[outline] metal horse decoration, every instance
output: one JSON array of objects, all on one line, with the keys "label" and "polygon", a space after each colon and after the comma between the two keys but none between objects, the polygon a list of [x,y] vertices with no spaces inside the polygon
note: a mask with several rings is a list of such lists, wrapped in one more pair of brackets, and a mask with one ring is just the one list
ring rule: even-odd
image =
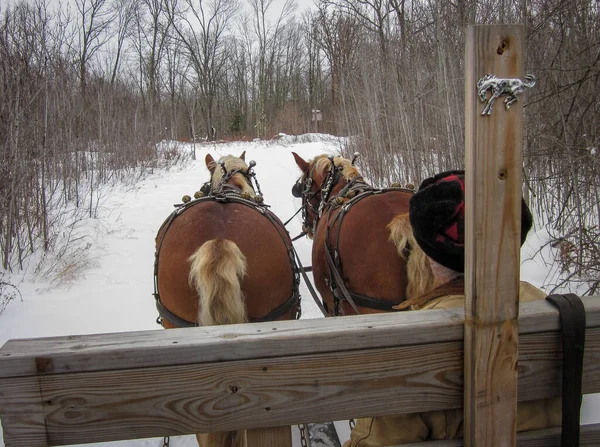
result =
[{"label": "metal horse decoration", "polygon": [[[215,325],[300,318],[299,276],[294,260],[291,240],[281,221],[265,206],[253,169],[254,163],[245,164],[245,151],[240,157],[226,156],[215,162],[210,155],[206,155],[206,164],[211,173],[211,184],[195,195],[196,199],[177,206],[158,231],[154,274],[156,304],[160,314],[159,322],[166,328]],[[196,434],[200,447],[242,447],[246,445],[245,431]],[[237,395],[225,394],[223,399],[237,399]],[[228,407],[225,401],[221,403],[213,411]]]},{"label": "metal horse decoration", "polygon": [[302,198],[303,229],[313,238],[312,265],[315,284],[323,299],[325,307],[330,315],[385,312],[409,298],[420,295],[435,287],[435,279],[426,256],[415,241],[408,217],[409,201],[414,191],[395,185],[386,189],[376,189],[365,182],[352,161],[344,158],[321,155],[308,162],[293,152],[296,163],[303,173],[293,188],[292,195]]},{"label": "metal horse decoration", "polygon": [[[477,89],[479,97],[482,103],[488,101],[484,109],[481,115],[491,115],[493,105],[497,98],[503,95],[507,95],[504,101],[506,110],[508,110],[513,103],[517,101],[517,96],[524,92],[525,88],[530,88],[534,86],[536,82],[535,76],[529,74],[524,77],[524,81],[514,78],[499,78],[491,74],[487,74],[477,82]],[[488,100],[486,96],[489,89],[492,94]]]}]

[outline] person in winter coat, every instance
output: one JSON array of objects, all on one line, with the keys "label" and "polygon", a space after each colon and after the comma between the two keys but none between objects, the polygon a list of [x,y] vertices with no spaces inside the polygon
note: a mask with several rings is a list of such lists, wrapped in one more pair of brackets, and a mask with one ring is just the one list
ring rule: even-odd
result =
[{"label": "person in winter coat", "polygon": [[[464,171],[447,171],[424,181],[410,202],[409,218],[416,241],[428,256],[435,275],[441,285],[426,294],[410,299],[395,307],[399,310],[413,310],[438,309],[465,306],[464,285]],[[343,447],[370,447],[394,445],[424,441],[463,438],[463,409],[453,409],[400,415],[356,419],[356,424],[351,433],[351,438]],[[561,398],[553,398],[518,403],[517,431],[522,431],[561,426]],[[545,293],[526,282],[520,282],[520,301],[528,301],[546,298]],[[532,227],[532,214],[523,200],[522,211],[521,245]]]}]

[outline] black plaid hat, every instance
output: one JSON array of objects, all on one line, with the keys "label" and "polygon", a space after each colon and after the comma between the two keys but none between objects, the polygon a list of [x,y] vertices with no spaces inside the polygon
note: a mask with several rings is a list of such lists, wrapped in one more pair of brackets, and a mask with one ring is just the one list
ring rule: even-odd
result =
[{"label": "black plaid hat", "polygon": [[[464,170],[456,170],[441,173],[422,182],[417,193],[411,198],[409,216],[414,235],[419,245],[428,256],[440,264],[459,272],[464,272],[464,193]],[[521,246],[532,226],[533,221],[531,213],[525,202],[522,200]]]}]

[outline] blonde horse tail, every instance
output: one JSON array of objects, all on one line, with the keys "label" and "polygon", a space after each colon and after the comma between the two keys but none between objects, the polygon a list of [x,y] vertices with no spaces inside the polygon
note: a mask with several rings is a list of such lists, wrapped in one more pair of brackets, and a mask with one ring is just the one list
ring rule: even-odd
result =
[{"label": "blonde horse tail", "polygon": [[408,281],[406,293],[406,298],[409,299],[420,295],[432,289],[437,286],[435,277],[431,268],[428,257],[419,246],[414,237],[410,223],[408,213],[403,213],[395,217],[388,225],[388,229],[391,233],[389,238],[395,245],[399,256],[407,262],[407,275]]},{"label": "blonde horse tail", "polygon": [[239,248],[234,242],[224,239],[214,239],[203,244],[189,259],[190,263],[189,282],[190,286],[196,290],[199,297],[198,310],[198,322],[202,326],[243,323],[247,321],[244,296],[241,289],[241,282],[246,273],[246,258]]}]

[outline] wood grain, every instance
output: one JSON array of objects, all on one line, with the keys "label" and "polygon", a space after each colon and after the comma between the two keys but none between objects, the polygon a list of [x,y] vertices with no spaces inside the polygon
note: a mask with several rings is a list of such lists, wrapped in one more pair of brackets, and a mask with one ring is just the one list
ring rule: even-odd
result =
[{"label": "wood grain", "polygon": [[6,447],[13,445],[18,446],[43,447],[48,446],[45,418],[46,413],[43,407],[43,401],[39,381],[34,377],[19,379],[11,379],[6,383],[0,382],[0,416],[4,433],[4,442]]},{"label": "wood grain", "polygon": [[465,58],[465,154],[466,158],[465,189],[465,293],[465,446],[516,446],[516,410],[518,343],[518,301],[520,260],[522,140],[522,102],[514,103],[509,111],[504,110],[502,97],[497,100],[490,116],[482,116],[476,86],[478,79],[489,73],[502,78],[523,78],[523,26],[472,26],[468,28]]},{"label": "wood grain", "polygon": [[[259,428],[346,419],[353,417],[394,414],[461,407],[463,402],[462,369],[463,364],[462,341],[450,341],[407,347],[379,348],[307,355],[290,354],[270,358],[130,369],[56,374],[0,379],[0,413],[5,429],[14,434],[46,431],[47,445],[62,445],[216,431]],[[557,332],[522,335],[519,366],[519,400],[527,400],[558,395],[560,391],[561,338]],[[584,393],[600,392],[600,328],[589,328],[586,346],[584,372]],[[9,436],[11,446],[36,446],[29,439]]]},{"label": "wood grain", "polygon": [[248,447],[263,447],[267,446],[288,447],[292,446],[291,430],[289,426],[285,427],[279,427],[267,429],[255,429],[247,431],[247,443]]},{"label": "wood grain", "polygon": [[[171,365],[199,364],[221,361],[276,357],[293,353],[298,355],[316,353],[341,352],[349,350],[426,344],[435,341],[463,341],[464,309],[453,309],[418,311],[388,314],[340,317],[336,318],[218,326],[203,328],[194,328],[43,338],[8,341],[0,350],[0,378],[63,373],[125,369]],[[538,301],[521,304],[518,332],[525,334],[559,330],[560,324],[557,310],[549,303]],[[600,298],[585,297],[588,327],[600,327]]]}]

